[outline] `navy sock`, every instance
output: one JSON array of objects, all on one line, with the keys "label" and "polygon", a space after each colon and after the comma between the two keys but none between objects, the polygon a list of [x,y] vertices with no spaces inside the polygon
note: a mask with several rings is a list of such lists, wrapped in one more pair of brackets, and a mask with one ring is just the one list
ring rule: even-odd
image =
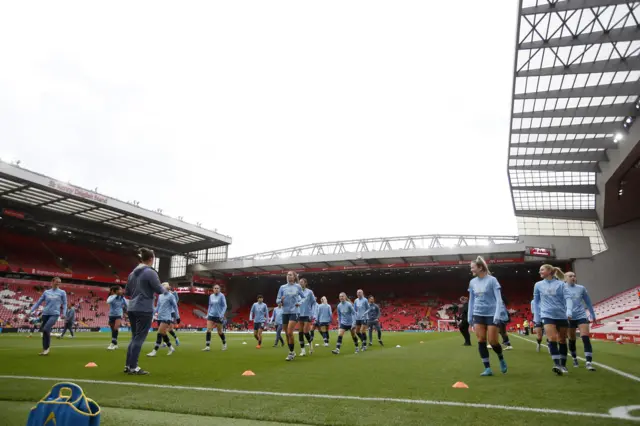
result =
[{"label": "navy sock", "polygon": [[488,351],[486,342],[478,342],[478,349],[483,363],[485,368],[490,368],[489,352]]},{"label": "navy sock", "polygon": [[298,335],[299,339],[299,343],[301,348],[303,349],[305,345],[304,340],[304,333],[303,331],[299,331]]},{"label": "navy sock", "polygon": [[585,357],[587,361],[588,362],[592,362],[592,347],[589,336],[582,336],[583,343],[584,345]]},{"label": "navy sock", "polygon": [[164,342],[166,343],[167,347],[171,348],[171,343],[169,337],[166,335],[164,335],[163,338]]},{"label": "navy sock", "polygon": [[363,346],[366,346],[367,342],[367,337],[365,333],[364,332],[360,334],[360,338],[362,342]]},{"label": "navy sock", "polygon": [[207,331],[206,334],[206,346],[209,347],[211,342],[211,335],[212,335],[211,331]]},{"label": "navy sock", "polygon": [[381,340],[381,338],[382,334],[380,330],[377,331],[378,339],[380,342]]},{"label": "navy sock", "polygon": [[499,359],[499,360],[503,360],[503,350],[500,344],[495,344],[497,345],[492,345],[492,347],[494,351],[497,355]]},{"label": "navy sock", "polygon": [[112,330],[112,341],[111,341],[113,345],[117,345],[117,339],[118,331],[114,330]]},{"label": "navy sock", "polygon": [[43,349],[45,350],[49,349],[50,345],[50,332],[44,331],[43,332],[42,341]]},{"label": "navy sock", "polygon": [[560,366],[560,356],[558,348],[558,343],[556,342],[551,342],[551,340],[548,344],[549,350],[550,353],[553,361],[556,366]]},{"label": "navy sock", "polygon": [[336,347],[339,350],[340,349],[342,344],[343,336],[338,336]]},{"label": "navy sock", "polygon": [[326,332],[321,332],[323,337],[324,342],[325,344],[328,343],[328,333]]},{"label": "navy sock", "polygon": [[358,337],[356,336],[354,336],[353,339],[354,344],[357,349],[359,346],[358,341]]},{"label": "navy sock", "polygon": [[572,357],[572,358],[577,359],[576,346],[576,340],[571,340],[571,338],[568,342],[568,345],[570,353]]},{"label": "navy sock", "polygon": [[304,336],[309,344],[311,344],[312,340],[312,338],[311,333],[304,333]]},{"label": "navy sock", "polygon": [[289,350],[290,352],[294,352],[295,346],[293,343],[289,343],[291,344],[288,344]]},{"label": "navy sock", "polygon": [[226,338],[224,333],[220,334],[219,335],[221,340],[223,344],[226,344]]},{"label": "navy sock", "polygon": [[177,338],[176,334],[174,330],[172,330],[168,333],[175,339],[177,339]]},{"label": "navy sock", "polygon": [[313,328],[310,332],[311,340],[309,341],[312,341],[315,335],[315,331]]},{"label": "navy sock", "polygon": [[163,338],[161,334],[159,333],[157,333],[156,344],[155,342],[154,350],[156,350],[156,352],[159,348]]},{"label": "navy sock", "polygon": [[537,339],[537,344],[540,345],[541,345],[542,339]]},{"label": "navy sock", "polygon": [[369,342],[372,342],[372,333],[373,335],[372,331],[373,331],[371,327],[368,331]]},{"label": "navy sock", "polygon": [[561,365],[566,366],[568,350],[567,344],[565,343],[559,343],[559,349]]}]

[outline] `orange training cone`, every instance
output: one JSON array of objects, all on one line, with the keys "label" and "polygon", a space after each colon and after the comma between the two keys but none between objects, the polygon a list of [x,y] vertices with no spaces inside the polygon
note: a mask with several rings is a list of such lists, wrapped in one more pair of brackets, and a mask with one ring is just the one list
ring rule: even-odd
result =
[{"label": "orange training cone", "polygon": [[462,388],[466,389],[470,388],[463,382],[457,382],[451,387],[456,388]]},{"label": "orange training cone", "polygon": [[92,368],[97,367],[97,364],[93,362],[89,362],[89,363],[85,365],[85,368]]},{"label": "orange training cone", "polygon": [[242,375],[243,376],[255,376],[255,373],[250,370],[245,371]]}]

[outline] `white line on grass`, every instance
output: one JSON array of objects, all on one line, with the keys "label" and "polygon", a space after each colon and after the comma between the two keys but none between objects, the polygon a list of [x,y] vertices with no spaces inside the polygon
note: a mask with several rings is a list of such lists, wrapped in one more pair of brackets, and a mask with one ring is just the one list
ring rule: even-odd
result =
[{"label": "white line on grass", "polygon": [[372,402],[381,402],[458,407],[464,407],[538,413],[543,414],[554,414],[585,417],[594,417],[608,419],[622,419],[640,421],[640,418],[619,417],[614,413],[610,414],[573,411],[515,406],[447,401],[375,397],[365,397],[346,395],[339,395],[292,393],[214,388],[189,386],[169,385],[143,383],[84,379],[61,378],[26,376],[0,375],[0,379],[49,381],[58,382],[71,382],[95,384],[138,387],[147,388],[211,392],[219,393],[281,397],[306,398],[337,400],[350,400]]},{"label": "white line on grass", "polygon": [[[625,372],[598,362],[591,362],[595,365],[609,371],[619,375],[635,381],[640,382],[640,377]],[[514,337],[524,340],[533,344],[537,344],[538,343],[531,340],[512,333],[509,333]],[[579,357],[577,358],[583,361],[587,361],[583,358]]]}]

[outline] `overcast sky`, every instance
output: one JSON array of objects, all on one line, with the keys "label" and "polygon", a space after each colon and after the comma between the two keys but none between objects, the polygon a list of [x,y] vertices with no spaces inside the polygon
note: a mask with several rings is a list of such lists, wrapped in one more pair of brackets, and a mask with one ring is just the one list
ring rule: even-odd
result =
[{"label": "overcast sky", "polygon": [[355,1],[105,2],[3,2],[0,8],[0,159],[20,159],[26,168],[127,201],[137,199],[143,205],[233,236],[231,256],[315,242],[356,238],[435,233],[517,234],[506,170],[517,2],[505,2],[497,8],[476,0],[454,1]]}]

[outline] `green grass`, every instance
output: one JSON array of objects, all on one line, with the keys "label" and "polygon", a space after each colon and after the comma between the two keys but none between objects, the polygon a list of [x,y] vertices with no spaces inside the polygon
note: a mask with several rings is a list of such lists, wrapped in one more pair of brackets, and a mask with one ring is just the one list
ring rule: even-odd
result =
[{"label": "green grass", "polygon": [[[459,334],[386,333],[384,348],[377,346],[362,354],[354,354],[352,341],[346,338],[341,356],[331,355],[330,348],[318,347],[312,356],[285,363],[286,349],[271,347],[273,335],[266,335],[263,349],[257,350],[251,335],[229,335],[229,351],[221,352],[215,334],[211,353],[202,352],[204,334],[182,334],[179,350],[169,358],[163,349],[156,359],[143,356],[151,349],[153,334],[145,345],[139,364],[152,373],[144,378],[122,374],[127,342],[121,339],[120,349],[114,352],[105,351],[110,337],[107,333],[81,334],[76,339],[54,340],[49,357],[38,357],[40,337],[0,334],[0,375],[32,376],[254,391],[283,392],[298,396],[243,394],[204,390],[139,387],[120,384],[80,383],[87,395],[101,404],[103,425],[128,423],[139,425],[187,424],[269,425],[274,424],[355,425],[417,425],[510,423],[522,425],[559,424],[574,421],[582,425],[634,424],[633,422],[610,418],[576,417],[569,419],[567,415],[514,411],[464,406],[458,407],[385,401],[360,401],[345,399],[322,399],[309,396],[315,394],[489,404],[607,414],[612,407],[640,405],[640,383],[601,369],[592,374],[583,368],[571,369],[569,377],[557,377],[552,374],[550,356],[545,352],[535,353],[535,345],[517,338],[511,339],[515,350],[505,353],[510,369],[505,376],[498,372],[497,358],[492,354],[495,377],[479,378],[482,367],[476,347],[462,347]],[[45,394],[54,382],[23,379],[0,379],[0,425],[24,425],[30,407]],[[640,375],[640,346],[595,342],[594,351],[597,361],[636,376]],[[464,381],[470,389],[455,389],[451,386],[458,381]],[[257,376],[242,377],[244,370],[253,370]],[[83,368],[89,362],[96,362],[99,368]]]}]

